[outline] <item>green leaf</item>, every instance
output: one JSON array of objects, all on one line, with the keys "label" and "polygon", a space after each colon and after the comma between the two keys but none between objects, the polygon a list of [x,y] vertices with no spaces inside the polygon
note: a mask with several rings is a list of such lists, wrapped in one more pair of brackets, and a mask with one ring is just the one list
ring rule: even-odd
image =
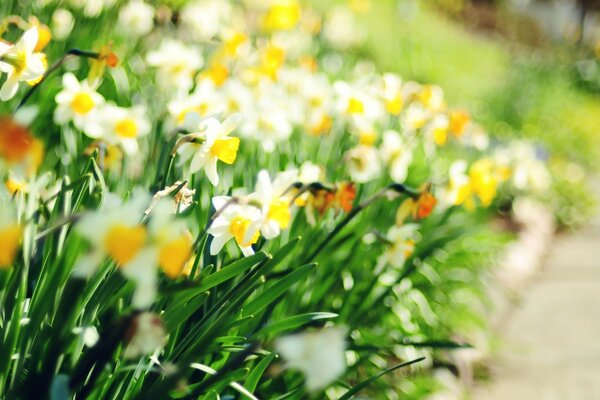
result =
[{"label": "green leaf", "polygon": [[398,364],[379,373],[363,381],[349,390],[343,395],[338,400],[346,400],[351,398],[355,394],[369,385],[381,377],[400,368],[401,368],[423,361],[426,357],[421,357],[416,359],[402,363]]},{"label": "green leaf", "polygon": [[271,286],[267,288],[251,302],[245,307],[244,312],[245,315],[252,315],[262,310],[286,292],[291,286],[305,278],[308,274],[314,270],[317,264],[315,263],[310,263],[298,268]]},{"label": "green leaf", "polygon": [[272,323],[259,330],[255,335],[257,336],[278,334],[285,331],[296,329],[312,321],[324,319],[329,319],[338,317],[338,314],[326,312],[312,312],[314,313],[309,313],[297,315]]},{"label": "green leaf", "polygon": [[199,291],[206,291],[228,280],[240,275],[248,269],[269,257],[265,252],[260,251],[251,256],[240,259],[212,274],[204,278],[197,289]]},{"label": "green leaf", "polygon": [[272,361],[274,359],[278,357],[278,356],[274,351],[267,356],[262,359],[252,370],[249,374],[243,386],[250,392],[254,392],[261,378],[265,371]]},{"label": "green leaf", "polygon": [[167,326],[168,331],[172,332],[182,324],[195,312],[201,307],[209,296],[209,292],[203,291],[198,294],[201,291],[197,289],[193,291],[197,293],[195,297],[190,298],[186,296],[182,299],[177,300],[171,303],[166,309],[163,317],[165,325]]}]

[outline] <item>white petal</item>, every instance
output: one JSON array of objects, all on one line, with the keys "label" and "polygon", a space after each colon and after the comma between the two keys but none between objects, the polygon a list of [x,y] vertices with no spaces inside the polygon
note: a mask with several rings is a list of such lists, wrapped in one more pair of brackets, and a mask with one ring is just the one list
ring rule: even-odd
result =
[{"label": "white petal", "polygon": [[221,128],[224,135],[227,135],[237,128],[240,124],[242,120],[242,115],[238,113],[230,115],[228,118],[227,117],[224,121]]},{"label": "white petal", "polygon": [[22,48],[26,50],[30,55],[34,50],[37,45],[39,37],[38,35],[38,31],[37,27],[33,27],[24,32],[24,33],[20,40],[17,42],[16,47]]},{"label": "white petal", "polygon": [[214,236],[211,243],[210,248],[210,254],[212,255],[216,255],[220,252],[223,247],[232,237],[231,235],[222,235],[220,236]]},{"label": "white petal", "polygon": [[6,101],[12,98],[16,93],[18,88],[19,80],[19,76],[12,74],[14,75],[9,75],[7,79],[0,90],[0,100]]},{"label": "white petal", "polygon": [[217,159],[213,157],[210,157],[210,158],[204,166],[205,172],[209,180],[213,185],[213,186],[217,186],[219,182],[219,176],[217,172]]}]

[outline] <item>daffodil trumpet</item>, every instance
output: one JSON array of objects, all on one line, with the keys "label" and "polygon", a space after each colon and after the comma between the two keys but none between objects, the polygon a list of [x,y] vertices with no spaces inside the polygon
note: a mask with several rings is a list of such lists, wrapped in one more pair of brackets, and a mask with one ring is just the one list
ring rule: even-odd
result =
[{"label": "daffodil trumpet", "polygon": [[101,56],[99,53],[85,50],[75,49],[70,49],[58,60],[54,64],[48,68],[37,83],[30,87],[16,107],[14,111],[18,111],[29,99],[42,84],[46,78],[59,68],[66,60],[72,57],[82,57],[86,58],[97,59]]}]

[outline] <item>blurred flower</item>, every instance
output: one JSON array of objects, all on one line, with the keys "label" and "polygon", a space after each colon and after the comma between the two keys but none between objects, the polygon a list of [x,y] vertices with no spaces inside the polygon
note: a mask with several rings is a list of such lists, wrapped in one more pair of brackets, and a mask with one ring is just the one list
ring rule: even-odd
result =
[{"label": "blurred flower", "polygon": [[146,114],[146,108],[140,105],[129,108],[120,107],[109,103],[101,107],[93,117],[93,121],[88,124],[85,131],[88,136],[95,138],[99,138],[110,144],[119,144],[127,154],[132,155],[137,154],[139,147],[138,142],[138,138],[148,134],[151,129],[151,124]]},{"label": "blurred flower", "polygon": [[407,258],[411,256],[414,252],[416,236],[418,225],[414,224],[407,224],[400,226],[394,225],[387,231],[386,239],[389,245],[380,257],[379,261],[380,265],[384,265],[388,264],[394,267],[399,268],[403,267]]},{"label": "blurred flower", "polygon": [[262,24],[263,28],[268,31],[283,30],[288,30],[294,28],[297,24],[300,18],[301,10],[300,5],[297,0],[272,0],[269,8],[263,19]]},{"label": "blurred flower", "polygon": [[381,163],[378,151],[374,147],[363,145],[359,145],[345,152],[344,159],[345,157],[349,175],[354,181],[363,183],[377,178],[381,172]]},{"label": "blurred flower", "polygon": [[396,116],[399,115],[403,108],[404,104],[404,99],[402,91],[402,80],[398,75],[387,73],[382,76],[382,84],[381,95],[385,105],[386,111],[391,114]]},{"label": "blurred flower", "polygon": [[276,351],[282,355],[287,367],[301,371],[304,375],[307,390],[313,392],[323,389],[336,380],[346,370],[345,351],[347,330],[336,326],[312,331],[307,331],[278,338],[275,342]]},{"label": "blurred flower", "polygon": [[488,207],[492,202],[496,196],[498,186],[501,181],[493,161],[488,158],[484,158],[477,161],[471,165],[467,174],[468,164],[463,160],[455,161],[450,168],[450,178],[446,197],[451,204],[458,205],[464,204],[467,209],[472,209],[475,207],[474,196],[476,196],[484,207]]},{"label": "blurred flower", "polygon": [[399,207],[396,214],[396,225],[401,226],[409,215],[415,220],[423,219],[429,216],[433,211],[437,203],[437,200],[429,190],[429,185],[425,184],[421,189],[417,198],[408,197]]},{"label": "blurred flower", "polygon": [[62,82],[63,88],[55,97],[57,104],[54,114],[54,121],[58,124],[63,125],[72,120],[77,128],[81,130],[87,135],[96,138],[94,134],[100,132],[87,131],[87,125],[90,120],[89,116],[93,115],[104,102],[103,96],[96,92],[95,87],[91,86],[87,81],[79,82],[73,73],[68,72],[63,75]]},{"label": "blurred flower", "polygon": [[7,77],[0,91],[0,99],[5,101],[11,99],[16,93],[20,81],[25,81],[32,86],[41,79],[47,68],[47,63],[45,53],[34,52],[39,40],[39,33],[37,27],[32,27],[26,31],[18,42],[14,45],[10,45],[0,42],[0,71],[7,73]]},{"label": "blurred flower", "polygon": [[128,327],[125,333],[125,340],[127,344],[123,354],[124,358],[135,358],[141,355],[149,355],[161,348],[166,344],[167,336],[166,330],[162,319],[156,314],[148,312],[144,312],[135,316]]},{"label": "blurred flower", "polygon": [[137,36],[141,36],[150,32],[154,25],[154,17],[155,11],[153,7],[142,0],[131,0],[119,10],[118,24],[121,30],[126,34]]},{"label": "blurred flower", "polygon": [[66,9],[62,8],[57,8],[53,13],[51,19],[51,24],[55,39],[60,40],[65,40],[70,34],[73,28],[74,24],[74,18],[70,11]]},{"label": "blurred flower", "polygon": [[90,84],[95,87],[99,86],[100,83],[105,71],[106,67],[113,68],[117,66],[119,61],[118,57],[112,50],[112,44],[111,43],[102,46],[98,52],[98,56],[94,58],[89,59],[90,64],[90,68],[87,79]]},{"label": "blurred flower", "polygon": [[194,85],[194,76],[199,69],[203,66],[203,59],[199,50],[195,48],[189,47],[174,39],[166,38],[161,43],[159,49],[148,52],[146,59],[149,65],[158,68],[157,80],[160,86],[166,90],[187,91]]},{"label": "blurred flower", "polygon": [[11,117],[0,117],[0,158],[10,165],[15,165],[23,168],[26,174],[31,174],[35,172],[42,163],[44,155],[44,147],[41,141],[32,136],[27,128],[17,123]]},{"label": "blurred flower", "polygon": [[224,97],[222,93],[216,90],[216,85],[211,79],[202,79],[196,86],[193,92],[189,95],[182,96],[171,100],[168,104],[168,108],[169,112],[179,126],[184,123],[187,115],[191,113],[195,113],[200,117],[206,117],[215,115],[223,112],[226,106]]},{"label": "blurred flower", "polygon": [[174,279],[180,276],[183,268],[192,255],[192,247],[193,241],[190,233],[186,227],[183,220],[174,218],[175,210],[168,200],[162,199],[152,210],[151,219],[149,226],[149,230],[158,249],[158,264],[167,276]]},{"label": "blurred flower", "polygon": [[391,130],[386,130],[383,135],[383,141],[380,148],[381,156],[383,160],[389,167],[389,172],[391,177],[395,182],[400,183],[404,182],[407,177],[409,167],[412,161],[412,150],[405,139],[398,132]]},{"label": "blurred flower", "polygon": [[296,180],[298,173],[296,170],[285,171],[277,174],[276,178],[272,181],[267,171],[263,170],[259,172],[256,187],[256,193],[251,197],[256,199],[261,205],[261,209],[263,220],[260,229],[262,235],[267,239],[271,239],[279,235],[281,231],[289,226],[292,216],[290,208],[291,197],[290,187]]},{"label": "blurred flower", "polygon": [[115,4],[116,0],[70,0],[70,2],[73,6],[78,8],[83,9],[83,12],[86,17],[95,17],[99,15],[106,9],[111,7]]},{"label": "blurred flower", "polygon": [[234,239],[236,243],[240,248],[243,254],[247,256],[253,254],[252,244],[256,243],[260,235],[259,229],[261,225],[262,221],[260,209],[253,206],[241,204],[234,204],[230,197],[222,196],[213,197],[212,203],[218,215],[212,223],[207,231],[213,238],[210,247],[211,256],[219,253],[223,247],[229,240]]},{"label": "blurred flower", "polygon": [[229,117],[221,123],[216,118],[209,118],[201,121],[197,127],[200,131],[191,133],[183,138],[178,150],[180,157],[180,165],[190,163],[189,168],[189,173],[193,174],[203,169],[211,183],[216,186],[219,182],[219,176],[217,172],[217,162],[220,161],[230,165],[235,162],[240,142],[240,138],[228,136],[239,124],[241,119],[241,115],[237,114]]},{"label": "blurred flower", "polygon": [[190,1],[182,8],[180,13],[182,28],[190,33],[193,38],[202,42],[208,41],[219,35],[225,27],[231,25],[232,7],[230,3],[222,0],[201,0],[199,1]]},{"label": "blurred flower", "polygon": [[470,121],[470,115],[464,111],[460,110],[454,110],[449,113],[449,128],[451,133],[456,137],[461,137],[464,133],[466,128]]},{"label": "blurred flower", "polygon": [[76,231],[93,245],[90,253],[80,258],[77,265],[75,275],[86,277],[92,274],[103,260],[105,256],[109,256],[117,264],[123,275],[136,282],[133,302],[136,307],[146,307],[153,302],[156,291],[156,277],[155,268],[157,255],[156,250],[149,245],[148,230],[146,226],[140,223],[143,211],[149,200],[148,196],[138,192],[130,201],[122,205],[109,197],[106,206],[96,211],[84,215],[75,227]]},{"label": "blurred flower", "polygon": [[3,197],[0,197],[0,269],[10,267],[14,262],[15,257],[22,240],[22,228],[17,221],[16,211],[12,203],[7,199]]},{"label": "blurred flower", "polygon": [[430,117],[430,113],[419,103],[411,103],[401,117],[402,123],[402,128],[407,131],[411,133],[425,126]]}]

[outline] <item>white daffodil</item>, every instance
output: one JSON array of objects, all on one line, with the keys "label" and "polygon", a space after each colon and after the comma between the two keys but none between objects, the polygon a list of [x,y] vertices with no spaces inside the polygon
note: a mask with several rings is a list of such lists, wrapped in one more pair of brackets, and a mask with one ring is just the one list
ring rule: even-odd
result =
[{"label": "white daffodil", "polygon": [[331,327],[313,331],[308,331],[279,338],[275,341],[275,349],[284,359],[287,367],[301,371],[305,377],[305,383],[308,391],[314,392],[325,388],[337,379],[346,369],[345,353],[347,329],[338,327]]},{"label": "white daffodil", "polygon": [[83,12],[86,17],[96,17],[102,13],[106,9],[110,8],[115,4],[116,0],[70,0],[70,2],[73,6],[78,8],[83,9]]},{"label": "white daffodil", "polygon": [[260,141],[264,150],[270,153],[275,150],[276,145],[289,139],[293,131],[293,127],[290,113],[289,98],[279,85],[265,83],[258,88],[256,103],[250,110],[245,110],[244,115],[244,121],[240,129],[240,133],[255,140]]},{"label": "white daffodil", "polygon": [[430,122],[426,125],[425,130],[425,135],[429,140],[434,142],[436,145],[441,146],[445,145],[448,139],[449,130],[450,124],[450,120],[446,114],[437,114],[431,118]]},{"label": "white daffodil", "polygon": [[387,264],[397,268],[403,267],[407,258],[411,256],[414,251],[418,225],[416,224],[408,224],[400,226],[394,225],[387,232],[386,238],[389,242],[389,246],[380,257],[379,261],[380,265],[385,265]]},{"label": "white daffodil", "polygon": [[75,20],[72,14],[69,10],[62,8],[58,8],[53,12],[51,20],[51,30],[54,38],[58,40],[65,40],[70,34],[74,26]]},{"label": "white daffodil", "polygon": [[359,145],[346,152],[345,157],[349,175],[354,181],[362,183],[369,181],[379,176],[381,172],[381,163],[379,154],[376,148],[365,145]]},{"label": "white daffodil", "polygon": [[404,96],[402,90],[402,79],[398,75],[387,73],[383,75],[381,82],[382,83],[381,92],[381,96],[387,112],[393,115],[399,115],[403,108],[404,104]]},{"label": "white daffodil", "polygon": [[0,44],[0,71],[6,73],[7,77],[0,91],[0,99],[4,101],[11,99],[16,93],[20,81],[25,81],[30,84],[34,84],[41,79],[47,68],[46,56],[42,53],[34,52],[38,42],[38,31],[37,27],[32,27],[26,31],[18,42],[12,46],[4,43]]},{"label": "white daffodil", "polygon": [[315,182],[319,182],[323,180],[324,176],[324,172],[322,167],[313,163],[309,161],[304,161],[306,162],[302,163],[299,169],[298,176],[297,180],[302,183],[307,184]]},{"label": "white daffodil", "polygon": [[417,130],[425,126],[428,121],[430,117],[430,112],[424,107],[418,103],[411,103],[401,117],[402,123],[402,128],[408,133],[413,133]]},{"label": "white daffodil", "polygon": [[[235,161],[240,142],[240,138],[228,136],[239,124],[242,117],[238,114],[235,114],[224,120],[223,123],[214,118],[209,118],[202,121],[195,127],[200,130],[187,136],[187,142],[180,146],[178,150],[180,157],[180,165],[190,163],[189,169],[189,173],[193,174],[203,169],[211,183],[216,186],[219,182],[219,176],[217,172],[217,163],[219,160],[227,164],[233,164]],[[200,143],[193,142],[195,140],[199,141]]]},{"label": "white daffodil", "polygon": [[470,183],[470,179],[467,173],[468,169],[468,163],[464,160],[457,160],[450,165],[449,172],[449,184],[444,198],[448,204],[455,205],[461,204],[471,195]]},{"label": "white daffodil", "polygon": [[383,135],[383,141],[380,150],[381,156],[384,161],[389,167],[389,172],[392,179],[396,182],[401,183],[406,180],[409,168],[412,161],[412,149],[405,138],[398,132],[391,130],[386,130]]},{"label": "white daffodil", "polygon": [[290,206],[292,199],[290,187],[296,180],[298,174],[297,170],[291,170],[282,172],[277,174],[276,178],[272,181],[267,171],[263,170],[259,172],[256,187],[256,191],[252,197],[256,199],[261,204],[263,221],[260,228],[261,234],[267,239],[271,239],[279,235],[281,231],[289,226],[292,216]]},{"label": "white daffodil", "polygon": [[218,196],[213,198],[212,202],[218,216],[215,219],[207,231],[213,238],[210,247],[211,256],[219,253],[223,247],[229,240],[234,239],[236,243],[240,248],[244,255],[248,256],[254,253],[252,246],[258,239],[260,235],[259,229],[262,221],[260,209],[256,207],[248,205],[233,204],[230,197],[224,196]]},{"label": "white daffodil", "polygon": [[444,93],[440,86],[433,85],[425,85],[421,86],[421,90],[417,93],[417,98],[429,112],[440,112],[445,110],[446,106],[444,97]]},{"label": "white daffodil", "polygon": [[208,41],[219,35],[230,22],[232,14],[232,8],[230,3],[219,0],[202,0],[189,2],[183,7],[180,13],[182,25],[183,29],[188,30],[196,40],[203,41]]},{"label": "white daffodil", "polygon": [[131,0],[119,10],[118,25],[122,32],[135,36],[141,36],[150,32],[154,25],[154,17],[155,11],[153,7],[142,0]]},{"label": "white daffodil", "polygon": [[209,79],[203,79],[196,87],[192,94],[181,97],[173,100],[168,103],[168,111],[177,125],[183,124],[188,114],[194,113],[203,118],[215,115],[223,112],[226,108],[225,100],[221,92],[217,91],[214,82]]},{"label": "white daffodil", "polygon": [[161,42],[160,47],[156,50],[150,51],[146,57],[147,63],[151,66],[158,68],[158,72],[157,77],[159,85],[166,90],[173,90],[173,88],[180,92],[187,92],[194,85],[194,77],[197,72],[203,65],[203,59],[200,50],[194,47],[188,47],[183,43],[173,39],[167,38]]},{"label": "white daffodil", "polygon": [[139,148],[138,138],[147,135],[151,130],[152,126],[146,115],[146,108],[140,105],[129,108],[119,107],[110,103],[104,105],[95,116],[95,121],[88,124],[86,128],[87,135],[94,138],[100,138],[110,144],[119,144],[127,154],[132,155],[137,153]]},{"label": "white daffodil", "polygon": [[168,277],[174,279],[179,277],[184,266],[191,256],[193,243],[191,235],[182,219],[175,219],[174,207],[168,199],[161,199],[151,210],[151,219],[148,226],[149,232],[153,239],[153,244],[158,248],[158,264]]},{"label": "white daffodil", "polygon": [[144,211],[149,202],[149,196],[137,192],[130,201],[121,205],[112,196],[107,199],[103,208],[95,212],[83,216],[76,226],[75,230],[92,244],[92,252],[81,258],[77,264],[75,273],[83,277],[90,276],[106,256],[110,257],[119,267],[124,276],[133,280],[136,284],[133,301],[134,305],[141,308],[146,307],[151,304],[155,297],[157,276],[156,271],[157,249],[149,245],[148,228],[140,223]]},{"label": "white daffodil", "polygon": [[93,135],[94,131],[88,132],[86,128],[91,116],[104,102],[103,96],[96,92],[95,87],[91,86],[87,80],[79,82],[73,73],[68,72],[63,75],[62,82],[63,88],[55,97],[57,104],[54,114],[54,121],[58,124],[63,125],[73,120],[74,125],[88,135]]},{"label": "white daffodil", "polygon": [[354,119],[364,119],[372,123],[379,120],[383,115],[383,108],[381,102],[371,95],[365,86],[352,85],[343,81],[339,81],[334,83],[334,88],[336,96],[335,110],[341,115],[347,118]]}]

